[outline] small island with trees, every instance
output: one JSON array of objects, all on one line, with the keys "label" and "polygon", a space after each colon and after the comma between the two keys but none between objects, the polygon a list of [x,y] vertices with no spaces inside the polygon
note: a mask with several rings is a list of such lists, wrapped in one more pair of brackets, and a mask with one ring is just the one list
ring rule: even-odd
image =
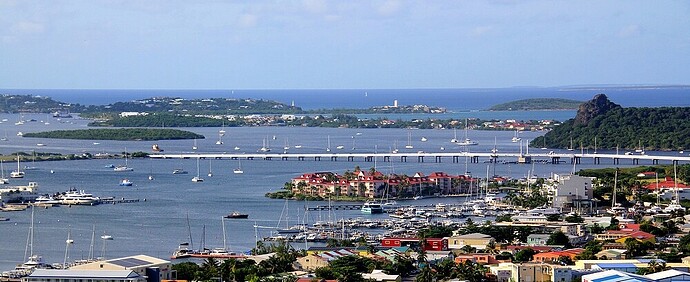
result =
[{"label": "small island with trees", "polygon": [[204,139],[203,135],[197,134],[192,132],[174,129],[158,129],[136,128],[126,128],[122,129],[94,129],[72,130],[62,130],[31,133],[25,133],[24,137],[42,138],[65,139],[96,140],[138,141],[176,140],[189,139]]},{"label": "small island with trees", "polygon": [[573,110],[578,108],[582,101],[558,98],[534,98],[530,99],[525,99],[513,101],[492,106],[487,110],[492,111],[520,111],[543,110]]}]

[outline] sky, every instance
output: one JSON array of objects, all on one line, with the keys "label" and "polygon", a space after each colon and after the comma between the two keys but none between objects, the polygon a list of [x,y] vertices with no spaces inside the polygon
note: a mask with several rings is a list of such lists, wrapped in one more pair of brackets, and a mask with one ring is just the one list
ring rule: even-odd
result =
[{"label": "sky", "polygon": [[690,84],[690,1],[534,1],[530,0],[434,1],[373,0],[369,1],[283,0],[212,1],[138,0],[0,0],[0,89],[370,89],[427,88],[481,88],[610,84]]}]

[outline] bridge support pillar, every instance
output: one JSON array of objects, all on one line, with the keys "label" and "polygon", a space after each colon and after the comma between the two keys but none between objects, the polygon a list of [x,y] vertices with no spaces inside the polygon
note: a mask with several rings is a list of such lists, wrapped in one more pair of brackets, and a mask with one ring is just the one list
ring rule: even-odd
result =
[{"label": "bridge support pillar", "polygon": [[632,164],[635,165],[639,164],[639,159],[635,158],[632,159]]},{"label": "bridge support pillar", "polygon": [[452,159],[452,163],[459,163],[459,157],[457,156],[453,156]]},{"label": "bridge support pillar", "polygon": [[384,162],[390,162],[390,156],[384,156],[383,159]]},{"label": "bridge support pillar", "polygon": [[552,164],[556,164],[560,163],[560,157],[553,157],[551,158],[551,162]]},{"label": "bridge support pillar", "polygon": [[594,157],[594,164],[600,164],[600,158],[598,157]]},{"label": "bridge support pillar", "polygon": [[315,159],[313,160],[317,161],[321,161],[321,157],[317,156],[313,158]]},{"label": "bridge support pillar", "polygon": [[675,165],[678,165],[679,161],[678,160],[674,160],[671,162]]},{"label": "bridge support pillar", "polygon": [[659,160],[657,159],[653,159],[652,162],[654,165],[658,165],[659,164]]},{"label": "bridge support pillar", "polygon": [[354,157],[352,156],[348,156],[347,159],[348,162],[350,162],[354,161]]},{"label": "bridge support pillar", "polygon": [[424,157],[422,156],[418,156],[418,162],[419,162],[423,163],[424,161]]},{"label": "bridge support pillar", "polygon": [[401,156],[401,162],[407,162],[407,157],[405,156]]},{"label": "bridge support pillar", "polygon": [[252,160],[255,158],[253,157],[247,157],[247,160]]},{"label": "bridge support pillar", "polygon": [[366,156],[364,160],[366,161],[364,162],[371,162],[373,161],[373,157],[371,156]]},{"label": "bridge support pillar", "polygon": [[332,161],[337,161],[337,156],[331,156],[330,159]]},{"label": "bridge support pillar", "polygon": [[440,156],[436,156],[435,158],[435,162],[437,163],[441,163],[442,161],[441,162],[442,158]]},{"label": "bridge support pillar", "polygon": [[620,159],[618,158],[613,158],[613,163],[614,165],[618,165],[620,163]]},{"label": "bridge support pillar", "polygon": [[304,157],[302,156],[300,156],[296,158],[300,161],[304,161]]}]

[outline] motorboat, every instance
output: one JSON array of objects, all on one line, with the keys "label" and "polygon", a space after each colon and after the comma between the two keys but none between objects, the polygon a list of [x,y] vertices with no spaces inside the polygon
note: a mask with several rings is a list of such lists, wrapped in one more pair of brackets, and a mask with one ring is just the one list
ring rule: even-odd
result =
[{"label": "motorboat", "polygon": [[224,216],[224,218],[233,219],[244,219],[248,218],[249,215],[247,214],[241,213],[237,211],[235,211],[229,214]]},{"label": "motorboat", "polygon": [[119,165],[115,167],[114,166],[113,171],[120,172],[133,171],[133,168],[129,167],[125,165]]},{"label": "motorboat", "polygon": [[174,169],[172,173],[175,174],[188,174],[188,172],[182,169]]},{"label": "motorboat", "polygon": [[134,183],[127,179],[122,179],[119,185],[120,186],[132,186],[133,184]]},{"label": "motorboat", "polygon": [[379,214],[384,212],[384,210],[381,204],[369,202],[365,202],[361,208],[361,212],[363,213],[370,214]]}]

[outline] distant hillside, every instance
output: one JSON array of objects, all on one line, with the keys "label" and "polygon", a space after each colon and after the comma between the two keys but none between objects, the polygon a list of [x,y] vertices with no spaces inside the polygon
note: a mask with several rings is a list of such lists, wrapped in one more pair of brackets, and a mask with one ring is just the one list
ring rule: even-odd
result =
[{"label": "distant hillside", "polygon": [[582,101],[558,98],[535,98],[531,99],[526,99],[513,101],[492,106],[487,110],[496,111],[514,111],[537,110],[556,110],[573,109],[577,109],[582,102]]},{"label": "distant hillside", "polygon": [[25,133],[24,137],[42,138],[63,139],[94,140],[110,140],[133,141],[169,140],[192,139],[204,139],[204,136],[188,131],[173,129],[157,129],[135,128],[128,128],[124,129],[94,129],[72,130],[62,130],[31,133]]},{"label": "distant hillside", "polygon": [[617,148],[630,150],[638,149],[640,142],[645,150],[681,150],[690,148],[690,107],[633,108],[624,108],[612,102],[603,94],[598,94],[592,100],[580,105],[576,117],[565,122],[543,136],[533,140],[532,145],[541,147],[545,143],[547,147],[564,149],[571,147],[571,138],[574,149],[579,149],[581,143],[584,148],[594,148],[596,137],[597,148],[606,149],[613,149]]},{"label": "distant hillside", "polygon": [[0,112],[5,113],[42,113],[65,112],[79,112],[85,109],[85,107],[78,104],[73,104],[56,101],[48,97],[27,95],[0,95]]},{"label": "distant hillside", "polygon": [[92,107],[85,113],[109,113],[132,112],[154,112],[208,114],[263,114],[267,113],[278,114],[302,112],[301,108],[288,105],[278,102],[269,100],[246,98],[216,98],[194,99],[186,99],[174,97],[155,97],[153,98],[124,102],[119,102],[104,106]]}]

